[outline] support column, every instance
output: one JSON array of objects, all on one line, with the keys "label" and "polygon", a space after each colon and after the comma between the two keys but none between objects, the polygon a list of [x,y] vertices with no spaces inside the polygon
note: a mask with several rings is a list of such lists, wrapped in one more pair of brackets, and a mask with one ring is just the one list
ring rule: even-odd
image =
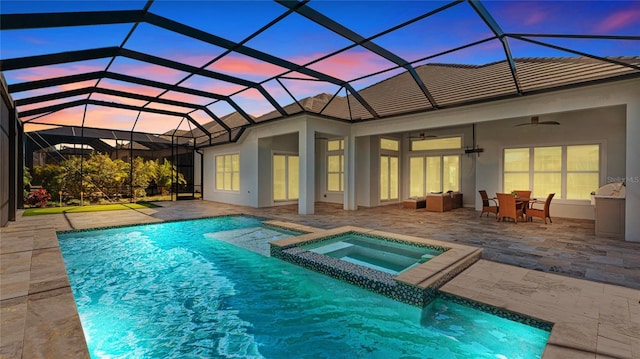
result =
[{"label": "support column", "polygon": [[356,186],[355,182],[356,166],[356,157],[355,138],[348,136],[343,140],[345,141],[344,148],[344,171],[345,177],[343,206],[344,210],[357,210],[356,197]]},{"label": "support column", "polygon": [[625,241],[640,242],[640,223],[637,219],[640,212],[640,161],[638,161],[638,153],[640,153],[640,141],[637,140],[640,136],[640,103],[631,101],[627,103],[626,113],[627,117],[626,126],[626,173],[625,226]]},{"label": "support column", "polygon": [[306,120],[302,125],[298,135],[299,143],[298,149],[299,153],[299,198],[298,202],[299,210],[299,214],[305,215],[314,213],[315,201],[315,132],[309,129],[309,125]]},{"label": "support column", "polygon": [[[9,190],[8,213],[8,221],[15,221],[17,208],[18,191],[22,191],[22,185],[18,186],[18,165],[17,161],[18,157],[18,147],[22,144],[18,144],[18,122],[19,120],[17,116],[15,107],[9,110],[9,126],[8,130],[9,134],[9,148],[8,155],[9,171],[8,186]],[[21,177],[19,181],[23,181]]]},{"label": "support column", "polygon": [[24,150],[25,146],[24,135],[24,129],[19,119],[16,119],[18,125],[17,132],[17,172],[18,170],[17,179],[19,184],[17,192],[17,209],[24,209],[24,184],[23,180],[24,176]]}]

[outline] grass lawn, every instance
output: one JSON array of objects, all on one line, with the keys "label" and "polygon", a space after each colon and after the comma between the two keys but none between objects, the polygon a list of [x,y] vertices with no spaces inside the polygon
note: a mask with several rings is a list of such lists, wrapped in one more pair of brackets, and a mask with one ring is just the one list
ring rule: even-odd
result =
[{"label": "grass lawn", "polygon": [[67,213],[93,212],[100,211],[126,210],[129,209],[139,209],[160,207],[160,206],[147,202],[140,202],[136,203],[109,204],[101,205],[77,206],[56,207],[36,208],[31,208],[25,209],[23,216],[31,216],[52,214]]}]

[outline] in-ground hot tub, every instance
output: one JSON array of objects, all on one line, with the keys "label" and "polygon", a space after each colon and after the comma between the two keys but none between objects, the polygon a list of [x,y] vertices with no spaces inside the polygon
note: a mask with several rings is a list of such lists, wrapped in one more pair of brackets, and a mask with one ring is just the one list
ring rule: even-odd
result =
[{"label": "in-ground hot tub", "polygon": [[431,300],[440,286],[479,259],[482,249],[458,244],[355,227],[343,227],[332,230],[321,231],[270,242],[270,252],[272,257],[278,258],[351,283],[361,287],[409,304],[423,306]]},{"label": "in-ground hot tub", "polygon": [[419,246],[414,244],[398,242],[356,232],[347,232],[334,238],[305,245],[301,247],[310,251],[348,262],[365,266],[374,269],[396,275],[421,263],[425,262],[446,251],[444,247]]}]

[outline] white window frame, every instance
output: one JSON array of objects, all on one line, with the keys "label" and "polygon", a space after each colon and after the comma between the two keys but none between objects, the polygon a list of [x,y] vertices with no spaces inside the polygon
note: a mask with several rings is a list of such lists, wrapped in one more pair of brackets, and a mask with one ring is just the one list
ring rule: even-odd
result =
[{"label": "white window frame", "polygon": [[530,188],[533,192],[534,158],[534,148],[549,147],[562,147],[561,181],[561,193],[556,193],[553,200],[569,204],[583,204],[591,201],[587,199],[567,199],[567,173],[575,173],[578,171],[567,171],[567,147],[589,145],[599,145],[599,168],[598,173],[599,181],[599,185],[603,185],[606,171],[606,143],[601,141],[594,142],[581,142],[558,144],[542,144],[523,146],[503,147],[501,151],[500,168],[500,187],[503,191],[507,191],[504,187],[504,156],[505,150],[512,149],[525,148],[529,149],[529,178]]},{"label": "white window frame", "polygon": [[[426,196],[428,194],[427,189],[427,157],[439,157],[440,161],[440,171],[439,175],[440,179],[440,192],[444,192],[444,167],[443,165],[444,161],[444,157],[457,156],[458,158],[458,175],[457,182],[458,191],[460,191],[461,185],[461,174],[462,160],[460,154],[437,154],[415,154],[409,155],[409,160],[408,162],[410,167],[411,159],[414,158],[421,158],[422,160],[423,179],[422,188],[422,196]],[[411,168],[409,167],[409,190],[411,187],[410,179],[410,174]],[[420,151],[423,152],[433,152],[431,151]]]},{"label": "white window frame", "polygon": [[[391,186],[389,186],[388,191],[388,198],[383,199],[380,195],[380,202],[387,202],[398,201],[400,197],[400,183],[401,163],[400,159],[401,149],[401,142],[398,138],[384,137],[380,137],[379,145],[380,153],[378,161],[380,167],[378,176],[380,180],[382,176],[381,167],[382,161],[382,157],[386,157],[390,159],[391,157],[396,158],[398,165],[398,169],[396,174],[397,178],[396,185],[397,183],[396,193],[397,191],[397,197],[393,198],[391,196]],[[398,144],[398,150],[382,149],[382,139],[396,141]],[[391,171],[388,171],[389,178],[388,179],[388,183],[390,184],[391,175]],[[381,195],[382,191],[380,181],[378,194]],[[389,166],[391,162],[389,159]]]},{"label": "white window frame", "polygon": [[[272,171],[271,178],[272,182],[271,191],[271,198],[274,203],[284,203],[289,202],[293,203],[299,201],[299,194],[297,198],[289,198],[289,157],[298,157],[299,161],[299,154],[291,152],[273,152],[271,158],[271,165]],[[275,183],[273,183],[274,171],[274,160],[275,156],[285,156],[285,184],[286,199],[275,199],[274,192],[274,187]],[[298,185],[299,188],[299,182]]]},{"label": "white window frame", "polygon": [[[455,150],[459,150],[463,148],[464,140],[464,135],[451,135],[449,136],[439,136],[434,138],[414,139],[410,140],[409,148],[409,152],[417,153],[424,152],[436,152],[441,153],[447,151]],[[450,138],[460,138],[460,147],[442,148],[438,149],[426,150],[414,150],[414,142],[434,140],[443,139],[447,139]]]},{"label": "white window frame", "polygon": [[[240,153],[230,153],[228,154],[221,154],[215,156],[215,190],[223,192],[240,192]],[[226,184],[224,181],[225,175],[228,172],[225,170],[226,166],[223,163],[221,175],[222,173],[223,182],[220,186],[218,179],[219,174],[218,169],[218,161],[223,160],[226,164],[226,161],[232,161],[232,156],[238,156],[238,171],[233,171],[233,168],[230,173],[231,177],[230,189],[225,189]],[[234,179],[237,175],[238,181],[238,188],[233,188]]]},{"label": "white window frame", "polygon": [[[326,191],[333,193],[344,193],[344,144],[344,139],[328,139],[326,146]],[[337,172],[331,172],[329,169],[329,157],[337,155],[340,162],[340,170]],[[330,174],[338,174],[339,180],[339,190],[333,190],[329,189],[329,180]],[[339,149],[331,151],[329,149],[329,143],[333,141],[340,141]]]}]

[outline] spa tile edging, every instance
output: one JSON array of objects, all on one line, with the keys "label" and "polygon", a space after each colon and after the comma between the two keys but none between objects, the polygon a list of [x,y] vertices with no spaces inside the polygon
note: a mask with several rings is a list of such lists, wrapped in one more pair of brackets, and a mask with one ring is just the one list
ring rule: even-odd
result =
[{"label": "spa tile edging", "polygon": [[395,281],[393,275],[366,267],[344,261],[296,247],[282,249],[272,246],[271,256],[315,271],[352,284],[357,286],[402,302],[417,306],[422,306],[425,302],[425,291],[418,287]]},{"label": "spa tile edging", "polygon": [[[441,255],[448,252],[451,248],[446,246],[423,242],[417,237],[415,242],[408,237],[394,238],[393,234],[377,231],[373,233],[364,229],[361,231],[356,227],[344,228],[324,232],[316,232],[306,241],[303,235],[292,240],[282,240],[270,242],[270,256],[286,261],[347,282],[368,290],[411,305],[422,307],[429,303],[435,296],[438,288],[480,259],[481,249],[470,250],[461,260],[456,260],[445,268],[436,272],[433,277],[427,277],[421,282],[428,282],[427,286],[422,286],[417,283],[410,283],[396,279],[395,275],[306,250],[302,246],[323,241],[328,241],[346,235],[362,235],[389,242],[418,247],[439,251]],[[418,266],[428,266],[429,261]],[[469,249],[474,247],[464,246]]]}]

